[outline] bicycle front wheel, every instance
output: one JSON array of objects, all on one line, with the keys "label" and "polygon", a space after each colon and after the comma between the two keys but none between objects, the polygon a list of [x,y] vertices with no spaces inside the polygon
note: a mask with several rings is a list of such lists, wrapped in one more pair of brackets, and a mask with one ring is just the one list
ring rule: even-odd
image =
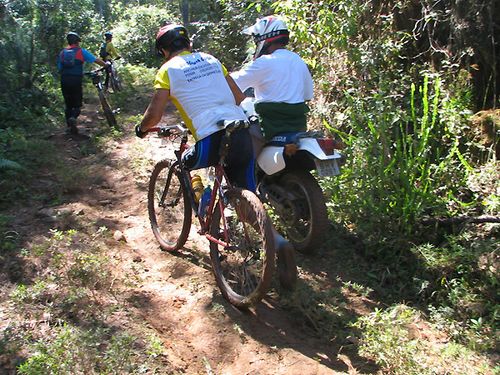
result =
[{"label": "bicycle front wheel", "polygon": [[101,104],[104,114],[109,126],[113,127],[117,127],[117,122],[114,114],[103,92],[104,91],[99,91],[99,100]]},{"label": "bicycle front wheel", "polygon": [[261,202],[251,191],[233,188],[225,193],[224,198],[225,206],[221,215],[221,202],[219,201],[214,211],[210,231],[211,235],[229,244],[225,247],[215,242],[210,242],[210,258],[217,283],[224,297],[232,304],[243,309],[254,305],[263,298],[270,286],[275,266],[275,249],[271,222]]},{"label": "bicycle front wheel", "polygon": [[163,250],[170,251],[175,251],[180,249],[185,243],[188,237],[192,221],[190,201],[187,190],[182,182],[182,177],[176,163],[172,164],[171,160],[162,160],[155,165],[149,182],[148,193],[148,209],[149,217],[153,233]]}]

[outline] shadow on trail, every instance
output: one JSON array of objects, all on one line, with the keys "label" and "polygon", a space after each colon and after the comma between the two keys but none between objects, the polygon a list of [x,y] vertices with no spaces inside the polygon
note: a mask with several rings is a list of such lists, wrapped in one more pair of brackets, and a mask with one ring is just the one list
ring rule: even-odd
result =
[{"label": "shadow on trail", "polygon": [[190,240],[189,238],[187,244],[183,248],[178,251],[172,252],[163,252],[166,254],[188,261],[194,265],[201,267],[210,272],[212,272],[212,267],[208,247],[209,249],[209,244],[208,240],[204,239],[202,241],[206,241],[206,245],[207,251],[199,250],[189,244]]},{"label": "shadow on trail", "polygon": [[[332,226],[330,237],[323,248],[312,254],[303,255],[297,253],[297,264],[300,270],[300,278],[296,288],[292,293],[281,295],[277,298],[268,298],[257,306],[254,312],[243,314],[227,308],[228,314],[241,325],[243,330],[257,340],[270,346],[294,349],[336,371],[349,371],[353,368],[364,373],[375,373],[379,368],[375,363],[359,355],[359,340],[361,333],[352,325],[361,317],[370,314],[377,307],[386,306],[396,303],[406,303],[418,305],[421,298],[420,291],[420,281],[414,277],[424,268],[417,256],[409,252],[386,259],[379,255],[368,253],[362,240],[342,227]],[[262,324],[266,326],[266,330],[260,329]]]},{"label": "shadow on trail", "polygon": [[[274,287],[263,300],[255,308],[248,310],[239,310],[224,299],[215,285],[212,300],[204,307],[208,314],[212,310],[214,305],[222,305],[229,319],[253,339],[270,348],[294,350],[333,370],[344,372],[356,370],[366,373],[374,373],[380,368],[373,362],[360,356],[355,332],[351,325],[363,314],[369,313],[378,303],[362,297],[351,298],[353,293],[342,294],[344,276],[342,263],[338,259],[355,264],[361,262],[353,248],[356,244],[350,244],[350,253],[344,254],[335,247],[328,251],[324,251],[308,256],[297,255],[297,260],[302,276],[293,292],[281,291],[275,274]],[[191,237],[181,251],[164,254],[185,260],[212,273],[212,269],[208,250],[200,249],[198,244],[190,243]],[[224,321],[214,324],[220,324],[222,330],[228,323]],[[202,239],[208,249],[208,240]],[[352,278],[352,282],[358,279]]]},{"label": "shadow on trail", "polygon": [[[379,369],[374,363],[358,355],[358,346],[342,337],[349,323],[355,321],[358,316],[352,309],[345,307],[335,312],[330,310],[318,300],[313,309],[302,308],[299,301],[292,302],[293,294],[283,298],[290,298],[289,302],[284,302],[272,295],[266,298],[253,309],[246,311],[241,311],[226,303],[226,313],[243,331],[254,339],[270,348],[294,350],[333,370],[345,373],[354,368],[365,373],[374,373]],[[317,292],[305,281],[301,280],[296,287],[300,290],[300,295],[307,294],[313,295]],[[336,331],[337,335],[331,338],[321,335],[319,326],[331,324],[329,329]],[[338,300],[341,305],[348,306],[348,300]],[[313,310],[316,316],[311,315]]]},{"label": "shadow on trail", "polygon": [[419,293],[420,283],[414,277],[424,268],[420,260],[410,252],[386,258],[368,253],[362,240],[342,227],[331,226],[332,234],[323,248],[312,254],[306,255],[297,254],[297,264],[301,272],[296,289],[292,292],[281,293],[277,281],[273,291],[253,309],[246,311],[240,311],[224,301],[225,310],[228,315],[243,331],[254,339],[270,347],[293,349],[333,370],[345,372],[355,369],[364,373],[375,373],[380,369],[375,363],[359,355],[361,333],[353,325],[360,317],[369,315],[377,307],[388,306],[395,303],[407,303],[417,305],[422,297]]}]

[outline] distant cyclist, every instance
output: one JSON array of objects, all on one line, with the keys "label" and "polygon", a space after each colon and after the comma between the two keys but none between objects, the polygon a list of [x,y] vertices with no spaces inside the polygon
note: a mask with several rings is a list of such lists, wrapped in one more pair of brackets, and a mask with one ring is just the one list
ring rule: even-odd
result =
[{"label": "distant cyclist", "polygon": [[65,105],[65,117],[67,125],[67,131],[73,134],[77,134],[78,130],[76,124],[81,111],[83,91],[82,88],[83,68],[84,62],[95,63],[105,67],[106,63],[102,60],[97,58],[87,50],[80,47],[81,38],[76,32],[69,32],[66,37],[68,43],[67,47],[60,51],[57,60],[57,66],[61,76],[61,87]]},{"label": "distant cyclist", "polygon": [[115,60],[120,58],[121,57],[118,52],[116,48],[114,46],[112,41],[113,35],[111,32],[105,32],[104,34],[105,40],[101,45],[99,54],[101,58],[105,61]]},{"label": "distant cyclist", "polygon": [[[109,61],[116,60],[121,58],[117,50],[114,46],[112,41],[113,35],[110,31],[104,33],[105,41],[101,45],[99,55],[104,61]],[[110,77],[108,70],[106,73],[104,86],[107,90],[108,86]]]}]

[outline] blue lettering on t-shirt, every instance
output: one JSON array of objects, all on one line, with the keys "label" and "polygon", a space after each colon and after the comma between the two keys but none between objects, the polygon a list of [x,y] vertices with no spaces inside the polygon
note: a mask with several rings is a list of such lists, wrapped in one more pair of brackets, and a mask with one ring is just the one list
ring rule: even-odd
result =
[{"label": "blue lettering on t-shirt", "polygon": [[205,59],[201,56],[195,60],[191,61],[190,60],[186,60],[187,64],[191,65],[195,65],[201,62],[205,61]]}]

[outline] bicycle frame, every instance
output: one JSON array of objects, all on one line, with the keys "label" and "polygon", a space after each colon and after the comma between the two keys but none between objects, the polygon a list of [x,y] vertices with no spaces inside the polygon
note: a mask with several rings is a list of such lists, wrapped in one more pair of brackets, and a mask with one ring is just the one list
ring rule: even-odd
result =
[{"label": "bicycle frame", "polygon": [[112,63],[110,64],[109,69],[104,69],[105,79],[105,84],[107,81],[107,84],[102,85],[105,86],[107,90],[108,88],[108,87],[111,83],[111,87],[114,89],[112,82],[112,80],[116,79],[116,69],[112,60],[107,60]]},{"label": "bicycle frame", "polygon": [[[180,175],[185,188],[187,188],[192,211],[198,219],[200,228],[199,234],[204,235],[209,241],[214,242],[226,248],[230,246],[228,238],[229,234],[226,220],[224,216],[224,211],[225,207],[224,200],[224,191],[222,183],[223,179],[225,180],[228,188],[232,187],[226,176],[223,166],[225,155],[222,153],[220,161],[215,167],[215,178],[209,202],[207,206],[207,211],[203,218],[198,213],[198,204],[195,200],[194,193],[191,182],[191,172],[187,169],[183,167],[182,158],[182,153],[190,147],[187,144],[187,134],[183,134],[178,149],[174,151],[176,160],[170,169],[165,186],[170,186],[170,181],[175,168]],[[218,196],[220,197],[218,206],[220,210],[224,229],[224,241],[214,237],[209,233],[214,211]],[[162,128],[156,127],[149,129],[150,132],[157,131],[161,134]],[[160,201],[163,202],[165,198],[165,189]],[[227,141],[225,138],[226,145],[227,147]],[[223,149],[224,143],[221,147]],[[228,136],[226,132],[226,137]]]}]

